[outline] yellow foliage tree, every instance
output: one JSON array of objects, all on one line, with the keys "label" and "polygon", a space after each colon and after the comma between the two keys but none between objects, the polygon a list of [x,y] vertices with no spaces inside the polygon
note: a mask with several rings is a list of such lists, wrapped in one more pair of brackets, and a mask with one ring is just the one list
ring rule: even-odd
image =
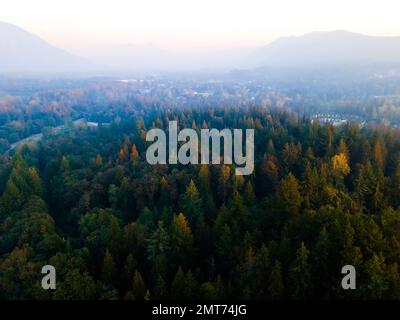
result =
[{"label": "yellow foliage tree", "polygon": [[333,173],[337,178],[342,178],[349,174],[350,172],[350,168],[347,157],[344,153],[334,155],[331,159],[331,161]]},{"label": "yellow foliage tree", "polygon": [[177,237],[179,237],[185,241],[191,241],[192,239],[192,232],[189,224],[184,214],[183,213],[179,213],[178,215],[174,217],[173,221],[172,226],[174,230],[172,230],[176,233]]}]

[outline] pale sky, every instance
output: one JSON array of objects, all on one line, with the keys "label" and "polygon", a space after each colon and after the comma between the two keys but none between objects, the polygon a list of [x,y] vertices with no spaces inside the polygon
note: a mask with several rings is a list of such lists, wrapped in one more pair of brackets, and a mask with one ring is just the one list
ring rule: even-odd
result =
[{"label": "pale sky", "polygon": [[361,0],[212,0],[82,0],[0,0],[0,21],[15,24],[43,38],[53,44],[68,49],[107,44],[155,44],[168,49],[194,47],[227,47],[263,45],[281,36],[298,35],[314,31],[327,31],[340,29],[372,35],[400,35],[400,0],[381,0],[377,1]]}]

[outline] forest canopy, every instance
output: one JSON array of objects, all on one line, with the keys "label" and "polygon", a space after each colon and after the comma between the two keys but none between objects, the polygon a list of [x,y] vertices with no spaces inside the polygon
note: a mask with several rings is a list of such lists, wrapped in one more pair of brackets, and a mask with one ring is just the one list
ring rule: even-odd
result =
[{"label": "forest canopy", "polygon": [[[366,126],[349,123],[337,127],[301,118],[289,110],[263,106],[252,106],[245,108],[212,106],[179,108],[148,107],[145,114],[135,111],[120,114],[126,106],[116,108],[109,125],[96,127],[84,126],[46,135],[35,144],[23,146],[0,160],[0,298],[5,299],[234,299],[400,299],[400,208],[400,132],[396,129]],[[165,129],[172,120],[177,121],[180,128],[255,128],[255,171],[250,176],[236,176],[234,165],[150,165],[145,161],[146,132],[155,127]],[[40,287],[41,267],[48,263],[57,269],[57,289],[46,291]],[[343,265],[353,265],[357,271],[357,290],[343,290],[341,286]]]}]

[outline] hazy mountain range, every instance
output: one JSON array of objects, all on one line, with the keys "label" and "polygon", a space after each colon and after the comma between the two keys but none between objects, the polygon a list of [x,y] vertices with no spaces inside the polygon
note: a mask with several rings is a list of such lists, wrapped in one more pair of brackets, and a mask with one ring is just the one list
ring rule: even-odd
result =
[{"label": "hazy mountain range", "polygon": [[0,72],[5,73],[11,72],[34,73],[44,73],[86,71],[95,69],[94,65],[85,59],[73,55],[59,48],[55,47],[38,37],[18,27],[11,24],[0,22]]},{"label": "hazy mountain range", "polygon": [[375,62],[400,63],[400,37],[385,37],[369,36],[346,31],[339,30],[330,32],[315,32],[296,37],[283,37],[263,47],[257,49],[249,56],[249,60],[253,66],[281,66],[285,67],[300,66],[318,66],[339,64],[346,63],[366,63]]},{"label": "hazy mountain range", "polygon": [[27,73],[50,73],[108,71],[149,70],[197,70],[201,69],[220,70],[226,70],[238,68],[279,67],[312,67],[329,66],[347,63],[372,63],[379,62],[400,64],[400,37],[384,37],[368,36],[347,31],[315,32],[296,37],[284,37],[264,46],[256,48],[245,47],[239,48],[215,50],[195,50],[184,52],[176,52],[165,50],[154,45],[140,46],[134,45],[106,46],[93,48],[80,52],[81,57],[72,54],[62,49],[55,47],[38,37],[14,25],[0,22],[0,73],[10,73],[14,72]]}]

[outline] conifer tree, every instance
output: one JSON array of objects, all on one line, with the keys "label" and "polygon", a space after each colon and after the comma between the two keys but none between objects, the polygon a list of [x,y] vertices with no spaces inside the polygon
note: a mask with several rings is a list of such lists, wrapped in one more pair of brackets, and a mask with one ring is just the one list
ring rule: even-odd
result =
[{"label": "conifer tree", "polygon": [[193,225],[202,212],[202,202],[200,194],[193,180],[191,180],[187,188],[185,193],[182,198],[182,206],[186,215],[187,215],[189,222]]},{"label": "conifer tree", "polygon": [[132,282],[132,293],[136,300],[145,300],[145,299],[147,295],[147,290],[145,284],[145,283],[140,272],[136,271],[135,270],[134,276]]},{"label": "conifer tree", "polygon": [[279,300],[283,298],[284,291],[284,287],[282,279],[281,269],[281,265],[279,261],[277,259],[270,275],[269,281],[268,290],[269,297],[273,300]]},{"label": "conifer tree", "polygon": [[289,172],[288,176],[283,179],[280,183],[277,193],[277,198],[279,206],[289,215],[295,215],[299,213],[300,208],[302,201],[301,195],[299,189],[299,185],[296,178]]},{"label": "conifer tree", "polygon": [[186,293],[187,289],[186,285],[185,276],[183,271],[181,267],[179,267],[174,277],[171,287],[171,296],[175,299],[185,299],[187,298]]},{"label": "conifer tree", "polygon": [[304,243],[302,242],[297,252],[296,258],[290,270],[289,274],[289,278],[291,282],[292,292],[292,297],[299,299],[306,299],[310,295],[311,285],[311,272],[309,264],[309,252]]},{"label": "conifer tree", "polygon": [[102,279],[104,283],[111,285],[113,285],[116,279],[116,269],[114,260],[109,250],[107,249],[104,256],[102,268]]}]

